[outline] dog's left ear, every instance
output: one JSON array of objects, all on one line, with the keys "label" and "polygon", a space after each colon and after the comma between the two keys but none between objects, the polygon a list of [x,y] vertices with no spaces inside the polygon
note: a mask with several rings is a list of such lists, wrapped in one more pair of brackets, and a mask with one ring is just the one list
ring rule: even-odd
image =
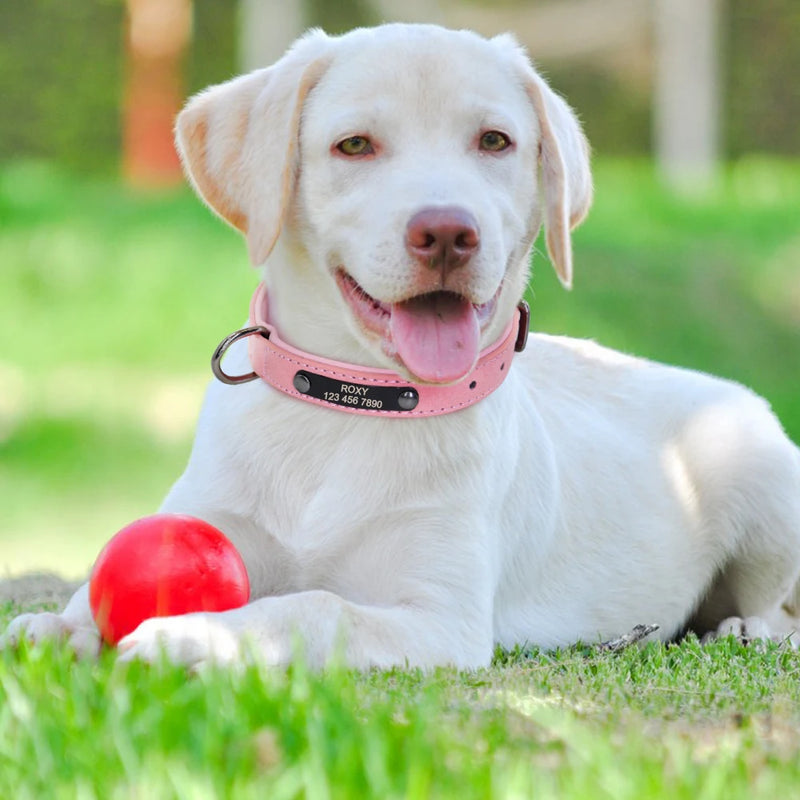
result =
[{"label": "dog's left ear", "polygon": [[507,47],[510,43],[515,49],[515,67],[521,74],[524,87],[538,118],[540,129],[539,155],[541,188],[544,201],[544,215],[547,249],[560,281],[565,288],[570,288],[572,283],[572,252],[570,231],[585,218],[592,201],[592,183],[589,159],[589,147],[575,114],[563,99],[553,92],[544,80],[536,73],[522,48],[510,37],[499,37]]},{"label": "dog's left ear", "polygon": [[588,143],[572,110],[532,69],[531,78],[525,86],[537,114],[541,126],[540,157],[541,181],[545,203],[545,221],[547,249],[562,285],[566,288],[572,288],[572,251],[570,231],[582,222],[588,212],[592,199],[592,188]]},{"label": "dog's left ear", "polygon": [[252,263],[257,266],[267,259],[279,235],[294,187],[297,169],[298,130],[305,97],[325,72],[330,60],[330,40],[322,31],[314,30],[303,37],[274,65],[209,88],[192,98],[176,119],[176,144],[187,174],[199,195],[215,212],[245,235]]}]

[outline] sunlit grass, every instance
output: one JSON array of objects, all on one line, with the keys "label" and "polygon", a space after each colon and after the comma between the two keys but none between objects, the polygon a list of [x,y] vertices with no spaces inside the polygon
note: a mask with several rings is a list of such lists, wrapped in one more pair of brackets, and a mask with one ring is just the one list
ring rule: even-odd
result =
[{"label": "sunlit grass", "polygon": [[234,673],[215,669],[193,677],[173,667],[115,666],[111,652],[97,664],[74,663],[69,655],[49,647],[0,656],[0,796],[19,798],[187,798],[501,798],[755,798],[793,797],[800,777],[798,722],[800,656],[778,645],[759,650],[724,640],[704,648],[691,638],[679,646],[653,644],[609,656],[587,646],[551,653],[499,653],[492,668],[472,672],[397,670],[359,674],[332,667],[323,675],[310,674],[300,662],[287,672],[252,668]]}]

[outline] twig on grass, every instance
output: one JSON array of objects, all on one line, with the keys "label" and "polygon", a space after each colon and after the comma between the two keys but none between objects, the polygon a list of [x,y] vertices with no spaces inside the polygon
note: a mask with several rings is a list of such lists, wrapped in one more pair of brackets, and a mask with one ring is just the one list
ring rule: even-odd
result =
[{"label": "twig on grass", "polygon": [[616,638],[602,642],[597,647],[600,652],[605,652],[616,653],[642,640],[660,628],[659,624],[638,624],[631,631]]}]

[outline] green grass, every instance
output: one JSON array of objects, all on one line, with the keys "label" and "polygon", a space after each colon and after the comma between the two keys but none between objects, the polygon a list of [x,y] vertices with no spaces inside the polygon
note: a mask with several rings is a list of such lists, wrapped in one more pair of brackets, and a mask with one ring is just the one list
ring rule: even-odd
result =
[{"label": "green grass", "polygon": [[21,164],[0,170],[0,342],[0,455],[0,537],[5,568],[13,571],[40,566],[78,575],[84,571],[108,536],[131,519],[153,511],[188,457],[192,430],[207,377],[209,356],[219,339],[242,323],[254,280],[238,238],[186,193],[150,196],[131,194],[112,184],[75,180],[43,164]]},{"label": "green grass", "polygon": [[[678,645],[649,645],[610,655],[584,645],[556,653],[498,653],[492,668],[469,673],[400,670],[356,675],[337,668],[316,676],[297,665],[285,673],[260,670],[192,676],[166,665],[117,667],[108,653],[96,664],[76,662],[50,647],[0,655],[0,798],[437,798],[766,798],[798,796],[800,783],[800,656],[784,647],[746,648],[727,640],[703,648],[692,638]],[[117,186],[69,177],[46,165],[20,164],[0,168],[0,539],[5,569],[49,567],[77,575],[113,531],[156,506],[188,455],[210,352],[221,337],[242,322],[254,280],[239,239],[186,192],[151,197],[127,193]],[[588,221],[576,234],[576,291],[562,293],[543,257],[536,261],[532,323],[539,330],[588,336],[632,352],[721,374],[747,383],[770,399],[791,435],[800,441],[800,164],[751,161],[730,170],[715,193],[703,199],[679,200],[660,190],[646,164],[598,162],[597,201]],[[20,609],[0,606],[0,628]]]},{"label": "green grass", "polygon": [[687,798],[723,799],[795,797],[800,779],[800,655],[784,647],[746,648],[728,639],[703,647],[693,637],[678,645],[649,645],[610,656],[588,646],[552,653],[498,653],[492,668],[473,672],[400,670],[355,674],[335,667],[320,675],[309,673],[300,662],[286,672],[252,668],[236,673],[214,670],[191,676],[171,666],[116,666],[109,652],[97,663],[74,663],[68,654],[49,647],[0,655],[0,796],[19,798],[318,798],[592,798]]}]

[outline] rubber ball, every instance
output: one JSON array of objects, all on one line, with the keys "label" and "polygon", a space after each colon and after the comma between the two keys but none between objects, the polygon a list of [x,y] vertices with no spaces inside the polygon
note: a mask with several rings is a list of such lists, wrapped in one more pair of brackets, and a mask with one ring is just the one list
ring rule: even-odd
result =
[{"label": "rubber ball", "polygon": [[118,532],[104,547],[93,566],[89,586],[89,597],[92,614],[104,640],[112,646],[148,618],[204,611],[224,611],[247,604],[250,593],[248,575],[242,558],[234,546],[221,531],[201,519],[179,514],[156,514],[135,521]]}]

